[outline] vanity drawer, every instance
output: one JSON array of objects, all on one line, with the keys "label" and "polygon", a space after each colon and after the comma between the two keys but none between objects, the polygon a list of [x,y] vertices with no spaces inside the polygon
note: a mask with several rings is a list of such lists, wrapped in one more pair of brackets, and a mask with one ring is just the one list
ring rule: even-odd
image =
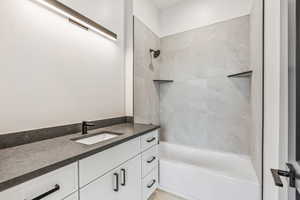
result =
[{"label": "vanity drawer", "polygon": [[86,158],[79,161],[79,176],[80,188],[86,185],[92,181],[102,176],[107,172],[120,165],[126,161],[134,157],[139,154],[140,150],[140,138],[136,138],[129,141],[108,149],[92,156]]},{"label": "vanity drawer", "polygon": [[142,177],[144,177],[156,167],[158,166],[158,162],[159,158],[158,153],[158,145],[156,145],[154,146],[148,150],[142,153]]},{"label": "vanity drawer", "polygon": [[158,130],[154,130],[156,131],[153,131],[145,135],[141,136],[141,150],[144,151],[153,146],[159,143],[158,142],[159,137]]},{"label": "vanity drawer", "polygon": [[44,199],[51,200],[61,200],[78,190],[78,176],[77,162],[68,166],[59,169],[31,180],[15,187],[9,189],[3,192],[0,192],[0,199],[15,200],[30,200],[40,196],[44,194],[49,193]]},{"label": "vanity drawer", "polygon": [[143,199],[141,200],[148,200],[151,195],[155,192],[158,186],[158,167],[156,167],[151,173],[144,178],[143,177],[142,184],[142,191]]}]

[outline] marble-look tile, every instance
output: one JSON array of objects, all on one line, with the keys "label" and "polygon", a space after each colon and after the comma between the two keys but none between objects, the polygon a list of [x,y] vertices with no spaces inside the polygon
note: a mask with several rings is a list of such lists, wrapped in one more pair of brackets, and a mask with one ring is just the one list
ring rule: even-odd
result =
[{"label": "marble-look tile", "polygon": [[134,33],[135,37],[134,42],[134,119],[136,123],[155,124],[159,125],[159,85],[152,81],[159,78],[159,66],[160,58],[155,59],[151,57],[150,53],[150,49],[154,49],[156,50],[160,48],[160,40],[158,36],[157,36],[141,22],[135,17],[134,24]]},{"label": "marble-look tile", "polygon": [[161,46],[162,54],[160,62],[160,77],[163,79],[171,79],[175,81],[173,84],[161,85],[160,92],[160,120],[162,128],[162,140],[174,143],[219,151],[243,154],[249,154],[250,106],[250,83],[249,79],[229,79],[226,75],[249,69],[249,16],[242,17],[205,27],[166,37],[161,39]]},{"label": "marble-look tile", "polygon": [[[161,124],[161,132],[162,140],[174,143],[201,148],[211,149],[217,151],[230,152],[242,154],[249,154],[250,112],[250,79],[227,79],[228,74],[235,73],[249,69],[249,16],[242,17],[170,36],[160,39],[141,22],[135,18],[134,73],[134,106],[135,122]],[[149,48],[157,49],[161,48],[162,53],[159,59],[150,59]],[[157,78],[174,80],[174,83],[157,85],[152,81]]]}]

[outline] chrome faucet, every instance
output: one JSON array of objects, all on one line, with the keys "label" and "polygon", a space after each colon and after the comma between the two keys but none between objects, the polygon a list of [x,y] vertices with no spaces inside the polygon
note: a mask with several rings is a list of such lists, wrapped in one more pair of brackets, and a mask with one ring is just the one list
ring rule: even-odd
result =
[{"label": "chrome faucet", "polygon": [[82,124],[81,128],[82,126],[82,135],[88,134],[88,133],[87,130],[88,132],[88,127],[95,126],[95,124],[90,122],[83,121]]}]

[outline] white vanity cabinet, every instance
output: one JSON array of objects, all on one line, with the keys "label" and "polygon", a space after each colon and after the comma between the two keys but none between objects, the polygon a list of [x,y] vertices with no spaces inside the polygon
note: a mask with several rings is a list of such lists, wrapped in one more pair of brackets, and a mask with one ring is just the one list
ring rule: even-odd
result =
[{"label": "white vanity cabinet", "polygon": [[80,200],[96,200],[100,199],[113,200],[147,200],[157,188],[158,182],[158,162],[159,158],[158,151],[158,145],[159,137],[158,130],[147,133],[142,136],[111,148],[87,158],[79,161],[80,192]]},{"label": "white vanity cabinet", "polygon": [[119,167],[110,171],[110,172],[99,178],[94,181],[81,189],[80,190],[80,200],[97,200],[101,199],[112,200],[123,200],[127,199],[134,200],[140,200],[141,195],[141,191],[140,187],[141,183],[141,166],[140,168],[141,159],[140,155],[128,161]]},{"label": "white vanity cabinet", "polygon": [[159,139],[158,130],[156,130],[132,139],[80,160],[74,163],[51,172],[9,189],[0,193],[0,200],[30,200],[34,199],[45,200],[97,200],[101,199],[108,200],[147,200],[156,189],[158,184],[158,164],[159,160],[158,149],[158,143]]},{"label": "white vanity cabinet", "polygon": [[158,182],[158,162],[159,158],[158,153],[158,145],[159,137],[158,130],[147,133],[147,134],[119,145],[79,161],[80,200],[96,200],[100,199],[111,200],[147,200],[157,188]]},{"label": "white vanity cabinet", "polygon": [[158,151],[158,145],[159,137],[158,130],[147,133],[147,134],[99,153],[85,159],[79,161],[80,187],[80,200],[97,200],[101,198],[108,200],[147,200],[157,188],[158,182],[158,162],[159,158]]}]

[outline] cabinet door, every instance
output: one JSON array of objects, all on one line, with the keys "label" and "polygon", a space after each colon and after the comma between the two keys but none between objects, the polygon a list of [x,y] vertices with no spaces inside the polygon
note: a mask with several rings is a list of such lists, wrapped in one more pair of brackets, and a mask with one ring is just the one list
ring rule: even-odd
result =
[{"label": "cabinet door", "polygon": [[81,189],[80,190],[80,200],[97,200],[101,199],[106,200],[118,200],[118,195],[120,187],[118,183],[120,181],[116,181],[116,178],[119,178],[119,175],[115,175],[119,172],[118,170],[114,170],[114,171],[108,173],[100,178],[89,184]]},{"label": "cabinet door", "polygon": [[119,167],[113,170],[84,187],[80,191],[80,200],[97,200],[101,199],[110,200],[141,200],[141,157],[140,155],[128,161]]},{"label": "cabinet door", "polygon": [[97,178],[98,178],[115,168],[117,168],[123,163],[139,154],[140,150],[140,138],[136,138],[131,140],[103,151],[87,158],[83,159],[79,161],[79,170],[80,188],[86,185]]},{"label": "cabinet door", "polygon": [[65,200],[78,200],[79,199],[78,196],[78,192],[75,193],[64,199]]},{"label": "cabinet door", "polygon": [[141,195],[142,197],[141,190],[141,157],[140,155],[127,162],[122,166],[120,168],[120,191],[118,195],[118,199],[121,200],[141,200]]}]

